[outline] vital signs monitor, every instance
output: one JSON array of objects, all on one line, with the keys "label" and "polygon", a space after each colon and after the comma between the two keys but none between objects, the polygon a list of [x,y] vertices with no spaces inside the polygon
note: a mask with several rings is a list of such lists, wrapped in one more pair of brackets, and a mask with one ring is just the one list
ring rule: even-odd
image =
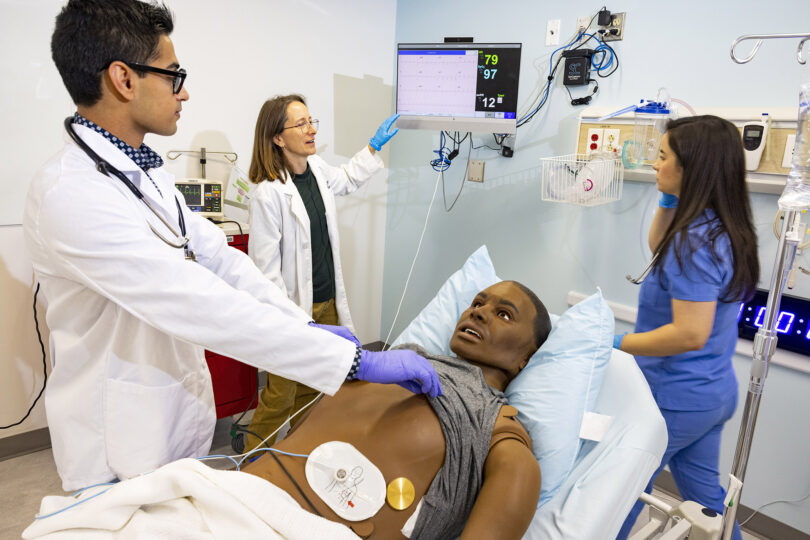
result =
[{"label": "vital signs monitor", "polygon": [[521,43],[477,43],[453,42],[449,43],[402,43],[398,45],[397,64],[397,112],[400,116],[396,125],[401,128],[500,133],[515,133],[521,48]]},{"label": "vital signs monitor", "polygon": [[218,182],[211,182],[204,179],[185,179],[176,181],[175,185],[182,194],[186,205],[191,211],[196,212],[205,217],[217,219],[223,219],[224,213],[223,214],[222,198],[223,194],[222,183]]}]

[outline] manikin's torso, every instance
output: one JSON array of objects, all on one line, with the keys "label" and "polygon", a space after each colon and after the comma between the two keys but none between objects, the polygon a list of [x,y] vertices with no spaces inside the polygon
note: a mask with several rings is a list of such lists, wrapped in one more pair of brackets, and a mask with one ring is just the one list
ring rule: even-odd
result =
[{"label": "manikin's torso", "polygon": [[[398,477],[405,477],[413,483],[415,495],[413,504],[405,510],[395,510],[386,503],[371,520],[374,525],[372,538],[401,538],[399,531],[413,512],[443,463],[445,451],[445,441],[438,418],[424,396],[414,394],[396,385],[383,385],[357,381],[346,384],[332,397],[325,397],[313,407],[307,418],[303,421],[283,440],[273,447],[286,452],[307,454],[321,444],[330,441],[340,441],[352,444],[381,471],[386,483]],[[266,479],[283,489],[296,499],[303,508],[312,511],[310,506],[271,456],[264,455],[242,470]],[[307,483],[304,470],[306,458],[276,455],[322,516],[335,521],[342,521],[315,493]],[[366,525],[355,527],[355,532],[364,537],[370,528]]]}]

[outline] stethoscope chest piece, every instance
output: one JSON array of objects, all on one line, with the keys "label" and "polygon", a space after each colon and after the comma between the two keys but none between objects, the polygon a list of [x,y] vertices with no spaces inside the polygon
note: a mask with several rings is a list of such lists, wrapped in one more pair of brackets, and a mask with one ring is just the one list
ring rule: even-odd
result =
[{"label": "stethoscope chest piece", "polygon": [[656,253],[641,274],[638,277],[634,278],[629,274],[624,277],[630,282],[634,284],[639,284],[643,283],[648,276],[652,270],[654,266],[658,256]]}]

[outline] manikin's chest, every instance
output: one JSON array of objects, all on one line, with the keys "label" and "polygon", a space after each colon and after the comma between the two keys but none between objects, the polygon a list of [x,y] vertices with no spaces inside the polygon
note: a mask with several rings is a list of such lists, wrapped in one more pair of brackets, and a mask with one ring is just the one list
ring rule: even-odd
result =
[{"label": "manikin's chest", "polygon": [[[324,398],[287,438],[276,445],[278,449],[293,453],[308,453],[321,444],[331,441],[341,441],[351,444],[376,466],[384,477],[386,484],[399,477],[407,478],[413,484],[415,495],[413,505],[403,510],[396,510],[385,504],[371,520],[375,526],[372,538],[394,538],[426,492],[443,463],[445,450],[445,440],[438,419],[424,396],[415,395],[395,385],[383,385],[358,382],[345,385],[335,396]],[[301,496],[298,489],[271,456],[265,456],[243,470],[269,480],[291,494],[306,510],[313,510]],[[304,468],[305,458],[278,456],[284,466],[298,485],[321,513],[331,520],[334,516],[307,484]]]}]

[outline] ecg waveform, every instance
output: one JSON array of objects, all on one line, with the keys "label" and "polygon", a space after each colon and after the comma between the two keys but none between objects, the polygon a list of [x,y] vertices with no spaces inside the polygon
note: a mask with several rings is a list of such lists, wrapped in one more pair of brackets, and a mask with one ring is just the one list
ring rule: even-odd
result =
[{"label": "ecg waveform", "polygon": [[471,116],[475,114],[478,54],[436,54],[426,55],[408,54],[399,56],[397,82],[398,86],[397,99],[397,110],[402,114],[430,114]]}]

